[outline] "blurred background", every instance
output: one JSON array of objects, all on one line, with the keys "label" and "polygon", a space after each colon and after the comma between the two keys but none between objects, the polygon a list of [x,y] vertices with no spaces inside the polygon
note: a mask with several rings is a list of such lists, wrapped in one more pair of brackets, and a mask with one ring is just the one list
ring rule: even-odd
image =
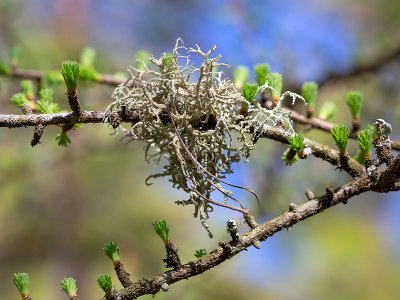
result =
[{"label": "blurred background", "polygon": [[[135,52],[144,48],[156,56],[171,51],[177,38],[181,37],[187,47],[198,43],[204,51],[215,44],[223,61],[233,67],[224,74],[230,78],[234,66],[245,65],[252,69],[255,63],[269,62],[273,70],[283,73],[285,86],[297,89],[306,80],[323,81],[316,104],[317,110],[327,101],[333,101],[339,110],[331,121],[351,125],[351,116],[345,103],[347,90],[359,90],[364,93],[363,126],[380,117],[391,123],[394,129],[392,138],[399,139],[400,64],[398,58],[380,66],[377,70],[344,80],[325,80],[332,74],[344,74],[360,66],[376,61],[400,47],[400,2],[396,0],[285,0],[236,1],[222,0],[105,1],[101,0],[0,0],[0,60],[7,61],[13,46],[21,46],[20,68],[41,70],[58,69],[64,59],[78,59],[83,47],[90,46],[97,50],[96,68],[103,73],[123,72],[134,63]],[[151,187],[145,186],[144,179],[161,167],[144,163],[143,144],[121,142],[106,125],[88,125],[69,134],[72,142],[67,148],[60,148],[54,140],[59,128],[46,128],[41,144],[33,148],[30,144],[33,128],[0,130],[0,299],[18,299],[19,295],[12,282],[13,272],[29,272],[33,299],[63,299],[59,281],[68,275],[78,279],[78,292],[81,299],[95,299],[103,296],[95,280],[101,274],[110,274],[120,288],[110,262],[101,249],[108,240],[119,243],[121,260],[136,281],[163,272],[164,247],[152,229],[152,221],[165,218],[170,228],[170,237],[178,247],[183,263],[194,259],[195,249],[205,248],[208,252],[215,249],[219,240],[228,238],[224,226],[228,218],[241,216],[217,207],[208,221],[216,236],[210,240],[190,207],[177,207],[173,201],[187,199],[186,195],[172,189],[167,180],[156,180]],[[297,225],[289,231],[281,232],[264,242],[260,251],[252,248],[207,273],[173,285],[168,293],[156,294],[157,299],[398,299],[400,294],[400,244],[399,193],[381,194],[368,193],[352,199],[346,206],[340,205]],[[259,224],[283,212],[291,202],[300,204],[306,201],[304,190],[309,187],[319,196],[329,184],[335,188],[349,180],[349,176],[316,158],[310,158],[287,168],[281,160],[285,146],[266,140],[260,140],[249,163],[238,164],[229,181],[255,189],[263,201],[259,206],[245,193],[235,193],[254,212]],[[112,87],[81,81],[79,85],[80,99],[85,109],[104,109],[111,101]],[[19,90],[19,80],[0,77],[0,114],[21,113],[8,99]],[[330,135],[312,130],[305,135],[325,144],[333,145]],[[62,107],[68,108],[63,84],[55,86],[55,98]],[[353,140],[350,145],[350,154],[355,154],[357,146]]]}]

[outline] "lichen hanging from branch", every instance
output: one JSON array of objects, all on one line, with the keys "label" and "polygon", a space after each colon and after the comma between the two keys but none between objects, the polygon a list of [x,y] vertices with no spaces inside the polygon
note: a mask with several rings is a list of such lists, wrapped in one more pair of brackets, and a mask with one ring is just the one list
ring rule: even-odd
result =
[{"label": "lichen hanging from branch", "polygon": [[[251,135],[261,135],[265,124],[287,124],[289,133],[293,133],[292,123],[287,112],[281,108],[281,102],[286,95],[296,98],[301,96],[291,93],[284,93],[274,109],[266,110],[254,101],[247,101],[229,80],[222,79],[222,72],[216,72],[216,68],[230,67],[220,61],[221,55],[210,58],[217,47],[213,46],[208,52],[204,52],[196,44],[196,49],[184,47],[182,41],[178,39],[172,53],[165,53],[158,59],[150,57],[150,67],[138,60],[135,65],[142,63],[145,68],[128,67],[129,79],[114,90],[113,101],[106,110],[111,115],[112,110],[138,111],[140,121],[132,126],[129,130],[122,128],[124,137],[145,142],[145,161],[160,163],[163,157],[166,161],[162,173],[152,175],[147,178],[146,183],[149,179],[167,176],[175,188],[182,189],[190,195],[190,199],[186,201],[178,201],[177,204],[193,204],[195,208],[195,217],[199,216],[204,226],[212,235],[204,221],[212,209],[211,204],[218,205],[244,212],[248,212],[234,196],[232,192],[221,185],[244,189],[256,196],[254,192],[246,188],[232,185],[223,180],[227,174],[233,173],[232,164],[244,158],[249,159],[251,150],[255,148]],[[223,194],[225,201],[221,203],[209,199],[211,192],[216,190]],[[198,55],[204,60],[199,68],[190,61],[190,54]],[[238,103],[247,102],[248,113],[241,114]],[[266,82],[257,92],[274,89]],[[228,199],[237,202],[235,206],[228,204]]]}]

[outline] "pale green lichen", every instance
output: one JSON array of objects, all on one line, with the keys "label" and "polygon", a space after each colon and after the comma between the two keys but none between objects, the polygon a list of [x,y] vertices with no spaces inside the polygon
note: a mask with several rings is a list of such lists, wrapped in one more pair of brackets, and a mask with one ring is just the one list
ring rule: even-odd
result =
[{"label": "pale green lichen", "polygon": [[[169,177],[174,187],[182,189],[190,195],[190,199],[176,202],[183,205],[193,204],[195,208],[195,217],[199,216],[201,222],[212,237],[212,233],[205,221],[212,208],[209,201],[211,192],[217,190],[223,194],[226,204],[229,199],[238,202],[233,196],[232,192],[223,188],[221,184],[231,185],[222,180],[228,174],[233,173],[232,164],[244,158],[249,159],[251,150],[255,148],[250,132],[255,136],[262,135],[267,122],[272,125],[287,123],[291,135],[294,131],[288,113],[282,109],[281,102],[288,94],[294,100],[302,97],[290,92],[284,93],[275,108],[271,110],[264,109],[257,101],[251,102],[245,99],[230,80],[222,79],[222,72],[214,72],[215,67],[230,67],[220,61],[220,56],[210,58],[216,47],[214,46],[207,52],[203,52],[198,46],[194,49],[184,47],[182,41],[178,39],[171,56],[164,54],[158,59],[150,57],[151,65],[143,70],[137,70],[134,66],[128,69],[129,79],[115,89],[113,95],[114,101],[107,109],[107,115],[111,117],[111,111],[122,108],[127,112],[134,110],[139,111],[139,121],[129,129],[121,128],[125,138],[146,142],[145,157],[146,161],[159,163],[165,157],[164,172],[149,176],[146,181],[152,178]],[[200,67],[194,66],[189,59],[191,54],[199,55],[204,60]],[[244,102],[248,104],[248,116],[240,115],[239,104]],[[265,83],[259,90],[274,90]],[[113,121],[108,117],[107,122]]]}]

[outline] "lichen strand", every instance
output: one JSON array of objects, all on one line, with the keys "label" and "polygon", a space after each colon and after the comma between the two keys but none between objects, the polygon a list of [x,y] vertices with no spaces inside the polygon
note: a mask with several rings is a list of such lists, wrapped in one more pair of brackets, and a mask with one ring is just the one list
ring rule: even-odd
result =
[{"label": "lichen strand", "polygon": [[[227,174],[233,173],[232,164],[244,158],[248,159],[251,152],[255,147],[249,134],[257,135],[262,133],[264,124],[269,121],[275,125],[280,121],[289,124],[289,129],[293,130],[289,116],[282,110],[280,104],[272,110],[266,110],[256,103],[250,103],[236,90],[230,80],[221,80],[222,72],[215,72],[215,67],[230,67],[220,62],[220,56],[210,57],[215,49],[214,45],[206,54],[197,45],[196,49],[184,47],[182,41],[178,39],[172,54],[163,54],[160,59],[150,58],[151,65],[143,71],[132,67],[128,69],[129,79],[114,90],[113,97],[114,101],[107,109],[108,113],[120,108],[126,111],[138,111],[140,121],[128,129],[122,129],[124,137],[145,142],[145,161],[160,163],[162,158],[166,159],[163,172],[149,176],[146,180],[167,176],[175,188],[182,189],[190,195],[190,200],[177,201],[178,204],[193,204],[195,208],[195,217],[199,216],[203,225],[212,236],[210,230],[204,220],[212,209],[210,203],[217,204],[210,200],[210,193],[216,189],[224,195],[225,201],[222,205],[228,206],[227,200],[237,201],[235,205],[242,205],[233,196],[232,192],[220,186],[226,184],[222,181]],[[204,60],[199,68],[193,65],[189,58],[193,52]],[[238,103],[248,102],[249,106],[249,116],[240,115]],[[259,91],[271,88],[266,85],[261,87]],[[184,56],[179,52],[185,52]],[[112,122],[111,118],[107,121]]]}]

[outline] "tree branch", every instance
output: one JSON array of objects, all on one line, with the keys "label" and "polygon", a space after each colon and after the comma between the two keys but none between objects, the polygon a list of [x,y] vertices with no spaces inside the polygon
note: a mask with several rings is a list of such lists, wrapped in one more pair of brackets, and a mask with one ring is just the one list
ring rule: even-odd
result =
[{"label": "tree branch", "polygon": [[[291,227],[297,223],[321,212],[330,207],[346,201],[352,197],[370,189],[370,182],[368,177],[364,176],[353,180],[335,191],[331,200],[328,199],[327,194],[298,206],[294,209],[287,211],[281,215],[256,227],[240,237],[239,241],[227,243],[226,247],[222,247],[215,250],[196,261],[185,264],[180,269],[167,271],[152,278],[141,282],[134,283],[129,287],[119,291],[113,295],[110,299],[119,299],[123,300],[134,299],[146,294],[156,294],[164,283],[169,285],[174,283],[203,273],[224,262],[252,245],[256,241],[263,241],[272,236],[283,229]],[[225,250],[229,247],[229,251]],[[224,243],[220,242],[221,246]]]}]

